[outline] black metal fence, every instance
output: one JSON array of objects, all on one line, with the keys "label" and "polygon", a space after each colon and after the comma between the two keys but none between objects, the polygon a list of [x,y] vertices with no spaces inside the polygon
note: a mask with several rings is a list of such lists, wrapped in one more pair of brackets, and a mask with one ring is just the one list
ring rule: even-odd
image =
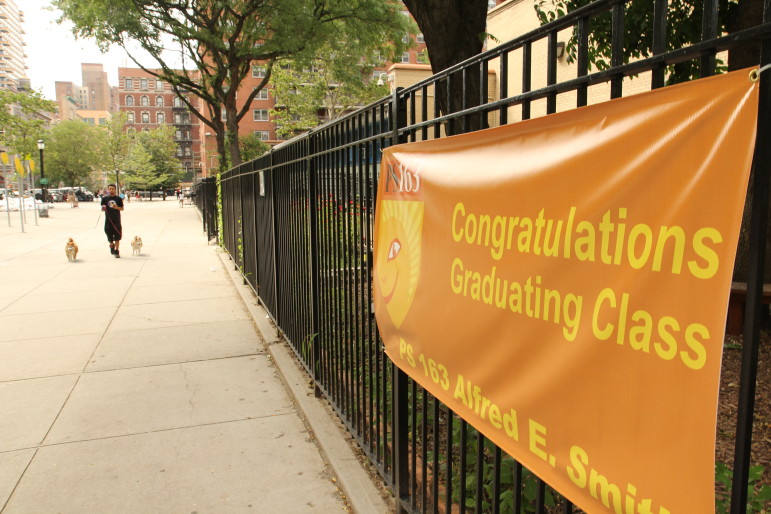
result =
[{"label": "black metal fence", "polygon": [[193,192],[193,199],[198,209],[202,214],[203,227],[207,234],[209,241],[217,236],[217,189],[216,178],[205,178],[194,185]]},{"label": "black metal fence", "polygon": [[[276,147],[267,155],[222,173],[222,243],[289,342],[301,362],[395,494],[402,510],[425,512],[573,512],[572,505],[401,372],[385,357],[373,315],[371,279],[375,196],[380,150],[392,144],[432,138],[531,117],[534,112],[553,113],[565,97],[576,107],[588,104],[588,91],[600,84],[608,84],[606,99],[624,96],[624,78],[649,72],[650,88],[663,87],[671,65],[691,61],[697,63],[702,77],[716,73],[716,52],[762,43],[761,65],[771,63],[771,10],[766,0],[764,17],[755,27],[728,35],[717,34],[717,0],[704,1],[702,42],[666,52],[667,1],[655,0],[654,55],[626,64],[623,52],[625,1],[600,0],[542,27],[340,119]],[[750,256],[740,395],[738,409],[731,513],[745,512],[758,354],[771,158],[771,70],[762,75],[758,135],[754,161]],[[608,70],[589,73],[589,30],[599,16],[611,16],[613,52]],[[558,83],[556,65],[557,33],[574,28],[577,34],[576,75]],[[209,178],[196,186],[196,201],[210,236],[214,234],[216,184]],[[441,96],[449,100],[456,89],[461,87],[462,109],[450,114],[440,111]],[[546,62],[543,87],[534,88],[533,62]],[[464,86],[472,73],[481,79],[478,97],[470,97]],[[498,82],[492,88],[487,71],[498,70]]]}]

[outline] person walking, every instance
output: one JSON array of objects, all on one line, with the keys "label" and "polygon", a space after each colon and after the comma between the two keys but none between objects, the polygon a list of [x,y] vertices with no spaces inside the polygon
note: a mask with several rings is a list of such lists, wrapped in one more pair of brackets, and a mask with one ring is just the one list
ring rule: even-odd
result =
[{"label": "person walking", "polygon": [[105,224],[104,228],[110,247],[111,254],[116,258],[120,258],[119,247],[122,236],[121,213],[124,209],[123,199],[116,194],[117,188],[113,183],[108,186],[108,191],[107,195],[103,196],[101,202],[101,208],[105,213]]}]

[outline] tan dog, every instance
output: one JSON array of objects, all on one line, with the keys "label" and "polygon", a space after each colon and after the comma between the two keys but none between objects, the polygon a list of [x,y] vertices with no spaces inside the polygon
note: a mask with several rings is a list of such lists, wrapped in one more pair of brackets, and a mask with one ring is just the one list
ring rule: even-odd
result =
[{"label": "tan dog", "polygon": [[138,236],[134,236],[131,242],[131,244],[133,251],[133,255],[140,255],[143,244],[142,239]]},{"label": "tan dog", "polygon": [[65,247],[65,253],[67,257],[69,262],[75,262],[77,256],[78,250],[78,245],[74,242],[73,238],[69,238],[67,243]]}]

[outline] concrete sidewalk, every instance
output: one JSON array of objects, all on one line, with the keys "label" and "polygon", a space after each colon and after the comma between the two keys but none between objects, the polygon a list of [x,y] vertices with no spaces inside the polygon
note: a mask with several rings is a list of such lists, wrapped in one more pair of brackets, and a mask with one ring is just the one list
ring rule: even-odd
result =
[{"label": "concrete sidewalk", "polygon": [[[11,213],[11,228],[3,211],[0,216],[0,512],[5,513],[119,513],[358,512],[385,512],[391,509],[353,454],[338,423],[308,387],[308,381],[247,290],[234,281],[231,264],[224,264],[221,250],[207,243],[196,208],[170,201],[128,202],[123,215],[124,236],[120,260],[110,256],[98,203],[81,202],[78,210],[61,203],[35,226],[31,212],[21,234],[18,213]],[[81,249],[76,263],[68,263],[63,248],[68,237],[73,237]],[[136,233],[145,240],[141,255],[133,256],[129,242]]]}]

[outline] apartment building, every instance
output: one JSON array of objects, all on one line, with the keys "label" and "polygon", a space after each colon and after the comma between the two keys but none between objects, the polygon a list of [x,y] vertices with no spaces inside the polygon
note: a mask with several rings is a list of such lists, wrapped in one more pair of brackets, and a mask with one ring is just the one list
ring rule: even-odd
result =
[{"label": "apartment building", "polygon": [[[118,68],[118,84],[117,89],[118,109],[127,115],[127,131],[148,131],[164,124],[174,126],[174,139],[177,145],[176,156],[182,168],[186,170],[187,180],[204,176],[202,170],[204,166],[201,148],[201,132],[203,124],[176,95],[168,83],[139,68]],[[199,102],[192,94],[188,97],[195,103]]]},{"label": "apartment building", "polygon": [[82,109],[89,110],[111,111],[116,109],[111,101],[111,89],[108,83],[107,73],[103,69],[103,65],[99,63],[81,63],[82,85],[85,90],[86,96],[81,98]]},{"label": "apartment building", "polygon": [[27,67],[25,63],[26,55],[24,49],[25,44],[23,38],[25,34],[22,25],[24,21],[24,13],[18,7],[14,0],[0,0],[0,88],[16,91],[18,87],[18,81],[26,76]]}]

